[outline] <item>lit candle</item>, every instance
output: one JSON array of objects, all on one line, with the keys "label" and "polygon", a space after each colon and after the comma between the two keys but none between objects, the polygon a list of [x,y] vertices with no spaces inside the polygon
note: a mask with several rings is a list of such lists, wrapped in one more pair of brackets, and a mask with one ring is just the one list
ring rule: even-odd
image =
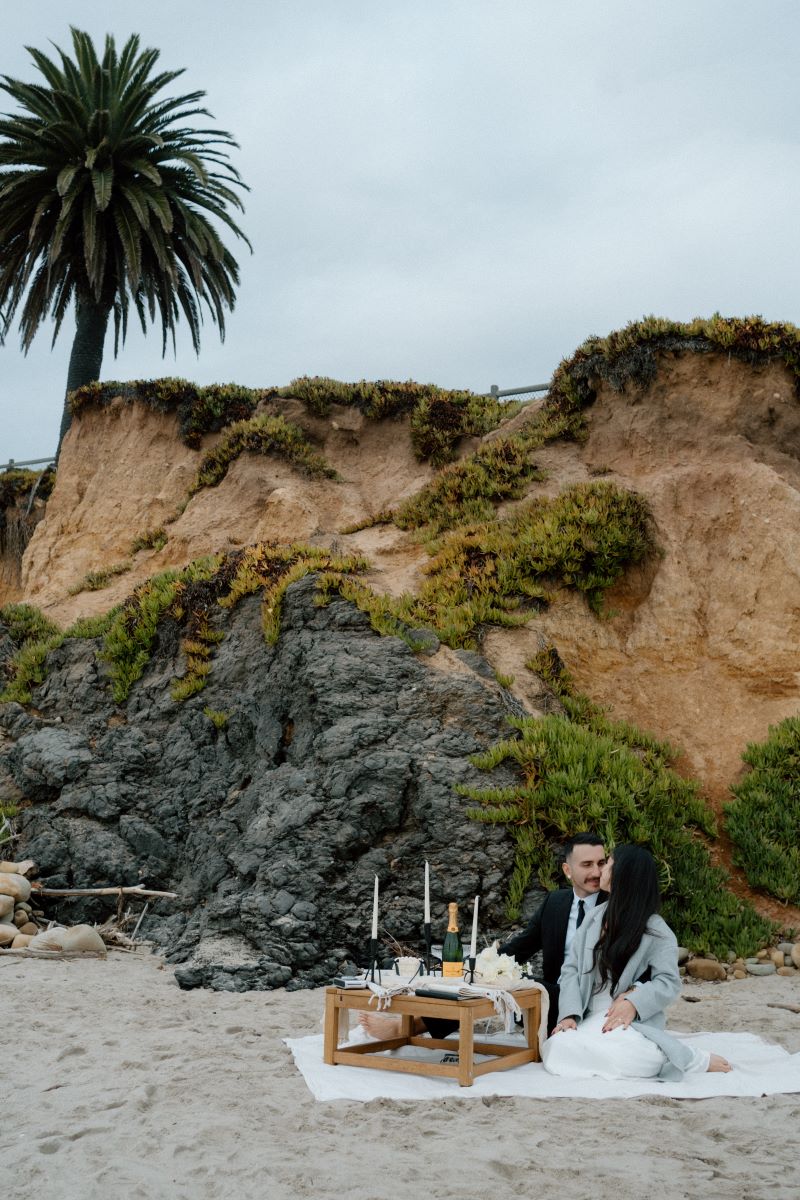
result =
[{"label": "lit candle", "polygon": [[474,905],[472,931],[469,955],[470,958],[476,958],[476,950],[478,923],[479,896],[475,895]]},{"label": "lit candle", "polygon": [[427,859],[425,862],[424,887],[424,923],[428,925],[431,923],[430,908],[430,888],[429,865]]},{"label": "lit candle", "polygon": [[376,874],[374,884],[374,893],[371,938],[377,941],[378,933],[378,908],[379,886],[378,876]]}]

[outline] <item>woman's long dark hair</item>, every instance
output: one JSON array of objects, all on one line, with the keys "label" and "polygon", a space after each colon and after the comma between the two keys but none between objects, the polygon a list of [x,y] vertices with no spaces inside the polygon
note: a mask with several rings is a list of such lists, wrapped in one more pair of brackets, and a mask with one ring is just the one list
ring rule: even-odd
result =
[{"label": "woman's long dark hair", "polygon": [[594,951],[594,964],[599,978],[594,990],[599,992],[610,983],[612,994],[628,961],[639,947],[650,917],[660,911],[660,893],[656,863],[651,853],[643,847],[634,845],[621,845],[614,848],[611,889],[606,910],[602,920],[600,936]]}]

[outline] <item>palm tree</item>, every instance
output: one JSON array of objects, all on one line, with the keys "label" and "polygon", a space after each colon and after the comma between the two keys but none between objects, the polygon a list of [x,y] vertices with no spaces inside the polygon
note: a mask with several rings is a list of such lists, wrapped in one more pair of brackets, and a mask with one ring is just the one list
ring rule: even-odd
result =
[{"label": "palm tree", "polygon": [[[163,355],[182,312],[197,352],[204,305],[224,339],[225,310],[234,308],[238,263],[219,237],[219,223],[250,244],[227,210],[244,208],[236,189],[245,187],[227,152],[237,144],[227,131],[188,127],[183,122],[211,115],[198,104],[206,92],[196,91],[170,98],[155,97],[184,71],[152,73],[160,52],[140,49],[140,37],[131,35],[118,55],[113,37],[107,36],[101,61],[89,35],[72,27],[73,58],[56,47],[61,65],[29,46],[28,51],[45,82],[26,83],[0,75],[0,87],[18,104],[18,111],[0,117],[0,342],[5,337],[18,310],[22,347],[26,353],[46,316],[54,319],[53,344],[73,301],[76,329],[68,370],[66,396],[75,388],[99,378],[108,321],[113,311],[115,356],[125,339],[131,303],[145,332],[148,320],[161,323]],[[71,420],[66,397],[58,448]]]}]

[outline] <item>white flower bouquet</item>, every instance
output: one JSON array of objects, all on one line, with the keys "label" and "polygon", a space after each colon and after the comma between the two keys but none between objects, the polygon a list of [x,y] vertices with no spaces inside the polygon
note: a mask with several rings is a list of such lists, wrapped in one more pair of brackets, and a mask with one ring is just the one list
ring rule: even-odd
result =
[{"label": "white flower bouquet", "polygon": [[475,972],[476,980],[486,983],[503,984],[521,979],[522,973],[520,966],[512,956],[498,953],[498,944],[496,940],[491,947],[487,947],[477,955]]}]

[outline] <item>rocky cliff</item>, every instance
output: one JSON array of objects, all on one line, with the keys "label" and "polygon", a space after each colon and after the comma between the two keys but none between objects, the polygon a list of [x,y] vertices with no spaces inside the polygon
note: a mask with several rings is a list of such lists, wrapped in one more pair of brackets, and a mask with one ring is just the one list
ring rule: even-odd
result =
[{"label": "rocky cliff", "polygon": [[[290,587],[284,603],[281,638],[273,649],[264,644],[258,600],[243,600],[227,618],[211,681],[200,699],[179,706],[170,699],[168,680],[184,668],[177,625],[166,620],[147,671],[123,708],[113,703],[93,640],[70,640],[51,655],[48,679],[37,693],[35,713],[13,704],[0,706],[0,791],[28,799],[18,818],[23,845],[38,863],[42,880],[53,887],[133,883],[178,891],[178,901],[158,901],[143,931],[165,949],[185,987],[206,984],[222,989],[320,984],[367,949],[374,875],[382,881],[381,930],[413,946],[420,940],[423,862],[430,859],[433,906],[438,929],[447,900],[482,895],[484,928],[501,927],[507,865],[513,854],[507,833],[468,822],[452,784],[477,778],[466,757],[503,735],[512,701],[475,655],[441,652],[435,669],[398,638],[380,638],[350,603],[316,607],[311,578]],[[74,901],[59,910],[68,921],[99,916],[99,902]]]}]

